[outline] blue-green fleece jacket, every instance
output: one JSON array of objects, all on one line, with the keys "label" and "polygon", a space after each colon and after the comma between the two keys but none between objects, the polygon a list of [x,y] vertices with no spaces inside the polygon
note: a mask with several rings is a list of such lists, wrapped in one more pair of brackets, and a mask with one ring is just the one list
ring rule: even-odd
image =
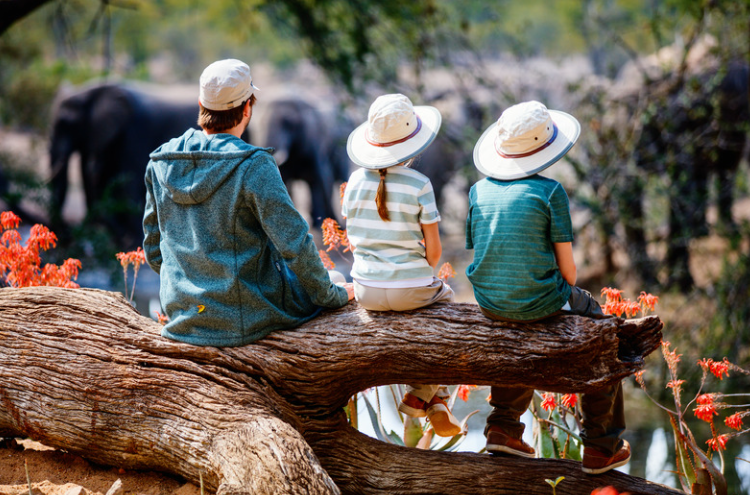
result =
[{"label": "blue-green fleece jacket", "polygon": [[332,283],[321,261],[306,222],[294,207],[269,149],[255,147],[229,134],[210,135],[191,129],[182,136],[166,143],[151,154],[145,177],[147,192],[143,224],[145,237],[144,248],[147,262],[160,276],[160,296],[162,307],[169,319],[162,331],[164,337],[196,345],[237,346],[254,342],[275,330],[293,328],[314,317],[324,308],[339,308],[347,303],[347,290]]}]

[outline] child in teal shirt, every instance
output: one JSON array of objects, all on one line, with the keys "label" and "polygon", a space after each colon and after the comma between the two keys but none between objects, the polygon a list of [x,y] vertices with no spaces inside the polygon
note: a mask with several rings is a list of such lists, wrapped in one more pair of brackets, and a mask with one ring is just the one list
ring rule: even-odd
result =
[{"label": "child in teal shirt", "polygon": [[[565,313],[600,318],[606,317],[591,294],[575,286],[577,273],[572,250],[573,236],[567,195],[560,183],[537,174],[553,164],[565,155],[580,135],[580,125],[574,117],[562,112],[548,110],[541,102],[529,101],[507,108],[498,121],[487,129],[474,148],[474,163],[478,170],[489,177],[474,184],[469,195],[469,210],[466,229],[466,248],[474,250],[474,259],[466,271],[481,310],[489,318],[500,321],[530,322]],[[631,447],[620,437],[625,428],[622,391],[619,384],[580,397],[583,422],[582,440],[584,444],[583,471],[589,474],[599,474],[628,463]],[[494,407],[486,422],[487,451],[535,458],[535,450],[521,439],[524,426],[519,420],[531,403],[534,390],[522,387],[492,386],[490,404]]]}]

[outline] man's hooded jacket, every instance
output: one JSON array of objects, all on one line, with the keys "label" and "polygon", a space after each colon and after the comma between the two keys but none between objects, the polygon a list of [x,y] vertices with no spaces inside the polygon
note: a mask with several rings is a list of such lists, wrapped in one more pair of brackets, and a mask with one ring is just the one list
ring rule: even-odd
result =
[{"label": "man's hooded jacket", "polygon": [[347,304],[346,290],[332,283],[321,261],[306,222],[294,207],[269,149],[255,147],[229,134],[205,134],[190,128],[183,136],[169,141],[151,154],[145,177],[147,196],[143,224],[145,236],[144,247],[147,262],[160,276],[160,298],[162,307],[169,319],[162,332],[162,336],[195,345],[236,346],[254,342],[274,330],[295,327],[316,316],[322,308],[336,308]]}]

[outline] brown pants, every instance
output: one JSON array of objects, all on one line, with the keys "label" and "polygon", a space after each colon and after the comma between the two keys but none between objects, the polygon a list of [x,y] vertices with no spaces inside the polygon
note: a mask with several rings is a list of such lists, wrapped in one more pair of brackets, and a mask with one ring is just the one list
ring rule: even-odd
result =
[{"label": "brown pants", "polygon": [[[581,394],[580,408],[583,419],[581,435],[584,445],[593,447],[606,454],[612,455],[619,446],[621,436],[625,428],[624,405],[621,382],[611,386],[602,388],[592,393]],[[490,404],[493,408],[487,419],[486,434],[490,426],[500,427],[510,436],[520,439],[524,430],[524,424],[520,422],[520,417],[528,408],[533,398],[534,390],[520,387],[492,386]],[[610,317],[604,314],[598,302],[586,291],[577,287],[572,287],[573,291],[568,302],[571,309],[557,312],[553,314],[574,314],[598,319]],[[481,308],[483,313],[492,320],[509,321],[490,312]]]}]

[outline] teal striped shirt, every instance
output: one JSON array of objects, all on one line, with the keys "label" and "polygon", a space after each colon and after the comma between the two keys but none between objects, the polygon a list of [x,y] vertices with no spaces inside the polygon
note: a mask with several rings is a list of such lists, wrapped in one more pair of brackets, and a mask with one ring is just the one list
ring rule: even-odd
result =
[{"label": "teal striped shirt", "polygon": [[469,196],[469,210],[466,228],[466,248],[474,250],[474,260],[465,272],[473,286],[477,303],[482,307],[502,317],[526,321],[545,317],[562,308],[570,297],[571,289],[560,273],[554,253],[553,243],[572,242],[573,237],[568,197],[562,185],[551,179],[536,175],[527,178],[510,181],[504,181],[488,178],[477,182],[471,189]]},{"label": "teal striped shirt", "polygon": [[347,234],[355,256],[351,274],[354,279],[392,282],[433,277],[433,271],[425,257],[425,249],[420,243],[424,238],[420,224],[430,224],[440,220],[433,189],[428,178],[415,170],[401,166],[388,167],[386,178],[386,204],[391,221],[383,221],[378,214],[375,199],[380,177],[378,170],[359,169],[351,175],[347,184],[342,204],[342,214],[347,220]]}]

